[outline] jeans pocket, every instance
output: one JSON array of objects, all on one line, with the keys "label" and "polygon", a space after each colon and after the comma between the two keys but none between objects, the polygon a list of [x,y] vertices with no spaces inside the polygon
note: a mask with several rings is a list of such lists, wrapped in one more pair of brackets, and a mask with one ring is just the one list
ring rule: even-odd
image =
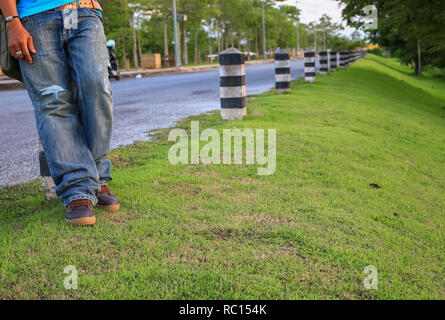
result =
[{"label": "jeans pocket", "polygon": [[[20,20],[23,27],[28,30],[29,27],[31,22],[32,22],[31,16],[27,16],[21,19]],[[28,25],[28,29],[27,27]]]},{"label": "jeans pocket", "polygon": [[34,19],[31,17],[33,16],[28,16],[21,19],[20,20],[22,25],[25,29],[27,31],[30,33],[35,29],[34,24],[35,26]]}]

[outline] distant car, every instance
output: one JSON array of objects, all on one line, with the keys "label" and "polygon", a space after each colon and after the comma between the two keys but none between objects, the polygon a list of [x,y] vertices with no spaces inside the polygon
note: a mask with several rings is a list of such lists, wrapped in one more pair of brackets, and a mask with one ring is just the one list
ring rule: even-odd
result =
[{"label": "distant car", "polygon": [[245,56],[245,60],[249,60],[253,58],[256,58],[257,57],[257,53],[253,52],[243,52],[244,56]]},{"label": "distant car", "polygon": [[213,55],[208,55],[206,56],[206,60],[209,62],[213,62],[217,60],[219,56],[218,54],[211,54]]},{"label": "distant car", "polygon": [[[245,60],[251,60],[249,59],[253,58],[257,57],[257,53],[253,52],[242,52],[245,57]],[[218,60],[219,56],[218,54],[211,54],[213,55],[208,55],[206,56],[206,60],[209,62],[213,62]]]}]

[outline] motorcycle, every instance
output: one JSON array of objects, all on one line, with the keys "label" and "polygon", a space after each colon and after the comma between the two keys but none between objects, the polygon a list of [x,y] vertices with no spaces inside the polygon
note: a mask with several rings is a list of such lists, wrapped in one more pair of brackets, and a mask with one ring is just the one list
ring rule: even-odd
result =
[{"label": "motorcycle", "polygon": [[120,80],[120,75],[118,63],[118,59],[114,53],[115,47],[115,41],[110,39],[107,43],[107,47],[109,58],[108,64],[108,68],[109,78],[115,78],[116,80]]}]

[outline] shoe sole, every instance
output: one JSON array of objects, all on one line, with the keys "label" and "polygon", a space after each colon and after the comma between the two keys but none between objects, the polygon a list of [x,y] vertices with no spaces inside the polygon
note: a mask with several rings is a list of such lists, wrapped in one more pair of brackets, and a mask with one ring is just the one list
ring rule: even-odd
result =
[{"label": "shoe sole", "polygon": [[96,217],[94,216],[92,217],[88,217],[76,219],[72,219],[72,220],[65,219],[66,222],[72,225],[77,226],[85,226],[94,225],[96,222]]},{"label": "shoe sole", "polygon": [[112,205],[97,205],[97,207],[105,210],[110,212],[114,212],[119,211],[120,207],[120,205],[119,204],[116,204]]}]

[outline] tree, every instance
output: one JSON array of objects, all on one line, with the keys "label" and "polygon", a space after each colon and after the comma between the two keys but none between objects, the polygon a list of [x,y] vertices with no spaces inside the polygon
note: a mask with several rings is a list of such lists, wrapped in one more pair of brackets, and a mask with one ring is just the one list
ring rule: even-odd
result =
[{"label": "tree", "polygon": [[327,49],[329,45],[329,38],[334,36],[336,35],[338,31],[343,30],[343,28],[340,24],[336,24],[332,22],[332,17],[328,16],[327,14],[323,14],[321,18],[319,19],[319,23],[317,27],[320,31],[322,35],[323,45],[324,50],[328,50]]},{"label": "tree", "polygon": [[[378,29],[369,31],[369,35],[372,41],[388,49],[393,56],[397,57],[404,63],[413,65],[413,68],[420,78],[422,74],[423,65],[428,64],[433,64],[441,67],[445,66],[445,34],[443,31],[445,28],[445,1],[441,0],[393,0],[389,1],[381,0],[375,0],[374,3],[378,10]],[[363,21],[357,18],[363,18],[366,14],[361,10],[368,4],[368,0],[336,0],[346,5],[343,11],[343,17],[347,20],[349,25],[361,28],[363,27]]]},{"label": "tree", "polygon": [[117,50],[117,56],[120,61],[125,62],[128,43],[130,36],[130,13],[127,0],[102,0],[101,5],[104,11],[103,17],[104,23],[104,27],[105,33],[108,39],[112,39],[116,40],[117,48],[122,50]]},{"label": "tree", "polygon": [[[262,37],[262,6],[263,0],[177,0],[178,14],[186,14],[188,18],[187,22],[182,24],[181,40],[183,49],[183,63],[193,60],[196,64],[200,62],[204,52],[212,53],[222,51],[230,46],[234,46],[243,51],[254,51],[258,53]],[[163,52],[164,60],[173,48],[172,0],[101,0],[101,4],[104,9],[104,24],[107,37],[116,40],[118,57],[122,61],[126,61],[128,51],[133,66],[138,67],[143,52]],[[286,5],[278,6],[277,0],[264,0],[266,23],[266,44],[269,50],[279,45],[288,49],[296,46],[296,23],[300,12],[293,6]],[[352,42],[337,36],[337,26],[333,24],[330,17],[324,16],[317,25],[318,33],[324,33],[318,40],[323,42],[326,46],[338,45],[349,46]],[[303,23],[298,23],[300,46],[304,47],[313,46],[313,28]]]}]

